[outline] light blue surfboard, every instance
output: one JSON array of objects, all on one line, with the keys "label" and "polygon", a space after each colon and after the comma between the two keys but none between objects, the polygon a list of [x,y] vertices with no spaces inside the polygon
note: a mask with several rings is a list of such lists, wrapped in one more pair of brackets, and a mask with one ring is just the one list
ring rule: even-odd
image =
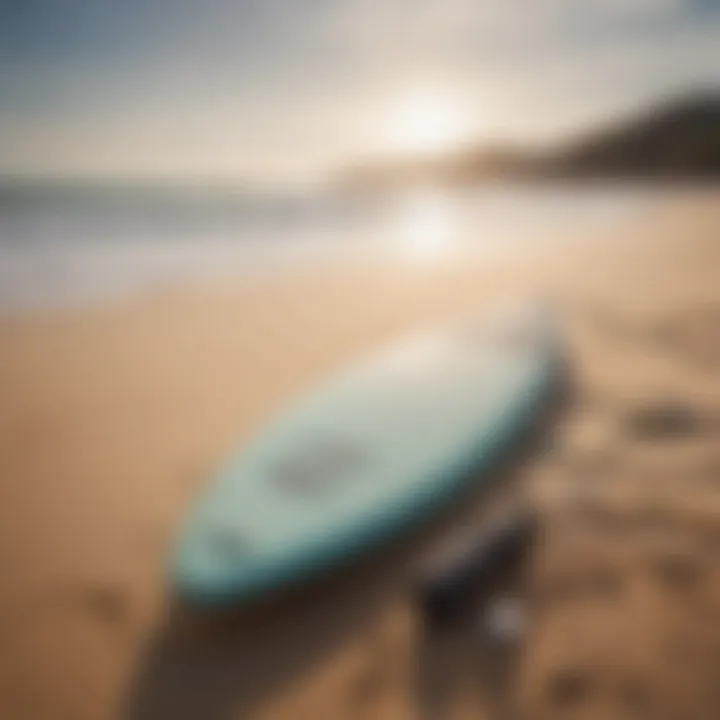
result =
[{"label": "light blue surfboard", "polygon": [[505,451],[522,436],[549,400],[560,374],[559,346],[547,314],[528,308],[489,314],[410,339],[365,361],[306,396],[229,461],[211,482],[181,531],[171,558],[171,583],[178,596],[194,603],[215,604],[241,601],[310,578],[377,545],[432,514],[469,483],[479,481]]}]

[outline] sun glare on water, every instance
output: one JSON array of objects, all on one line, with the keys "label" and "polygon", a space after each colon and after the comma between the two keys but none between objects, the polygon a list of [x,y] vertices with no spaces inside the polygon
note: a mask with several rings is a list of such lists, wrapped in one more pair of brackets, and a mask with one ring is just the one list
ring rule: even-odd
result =
[{"label": "sun glare on water", "polygon": [[457,231],[453,206],[449,199],[441,194],[429,191],[414,192],[402,200],[399,206],[393,231],[396,240],[408,255],[418,260],[427,261],[434,261],[447,254]]}]

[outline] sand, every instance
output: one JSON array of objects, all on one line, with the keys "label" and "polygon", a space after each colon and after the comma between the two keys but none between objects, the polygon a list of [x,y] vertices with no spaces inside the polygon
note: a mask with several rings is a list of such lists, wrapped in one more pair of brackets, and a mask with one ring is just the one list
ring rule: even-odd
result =
[{"label": "sand", "polygon": [[[681,194],[652,214],[566,236],[551,246],[488,260],[454,255],[445,258],[358,263],[349,268],[303,268],[227,282],[160,289],[90,307],[4,314],[0,322],[0,717],[16,720],[133,718],[496,718],[509,697],[522,718],[716,718],[720,709],[720,442],[720,195],[711,192]],[[479,495],[438,522],[347,570],[260,607],[203,618],[173,607],[165,595],[163,564],[172,533],[213,468],[300,391],[351,359],[400,333],[520,292],[545,293],[561,308],[572,371],[572,390],[543,447],[518,460],[494,493],[501,499],[529,498],[543,513],[543,531],[524,568],[529,628],[511,662],[480,638],[479,619],[435,637],[423,631],[407,598],[407,568],[465,513],[470,518],[496,499]]]}]

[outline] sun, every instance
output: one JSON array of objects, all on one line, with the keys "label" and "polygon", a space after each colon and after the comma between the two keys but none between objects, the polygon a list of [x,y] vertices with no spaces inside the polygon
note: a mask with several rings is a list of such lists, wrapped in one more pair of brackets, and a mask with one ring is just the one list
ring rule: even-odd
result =
[{"label": "sun", "polygon": [[420,88],[408,93],[400,99],[391,115],[390,146],[392,151],[407,154],[438,154],[452,149],[461,143],[467,131],[467,117],[462,108],[455,98],[438,90],[427,88]]}]

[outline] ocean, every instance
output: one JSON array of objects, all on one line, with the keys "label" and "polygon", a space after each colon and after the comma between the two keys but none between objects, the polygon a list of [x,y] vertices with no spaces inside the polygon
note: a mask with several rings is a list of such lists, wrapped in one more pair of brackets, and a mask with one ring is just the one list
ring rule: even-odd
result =
[{"label": "ocean", "polygon": [[567,229],[606,229],[610,239],[613,225],[640,213],[652,212],[670,190],[646,190],[620,185],[579,189],[566,186],[494,186],[451,191],[428,188],[393,194],[364,195],[324,190],[282,192],[217,186],[5,182],[0,185],[0,310],[89,303],[166,284],[215,278],[231,278],[318,263],[397,262],[433,264],[460,251],[496,255],[554,241],[553,237],[567,236]]}]

